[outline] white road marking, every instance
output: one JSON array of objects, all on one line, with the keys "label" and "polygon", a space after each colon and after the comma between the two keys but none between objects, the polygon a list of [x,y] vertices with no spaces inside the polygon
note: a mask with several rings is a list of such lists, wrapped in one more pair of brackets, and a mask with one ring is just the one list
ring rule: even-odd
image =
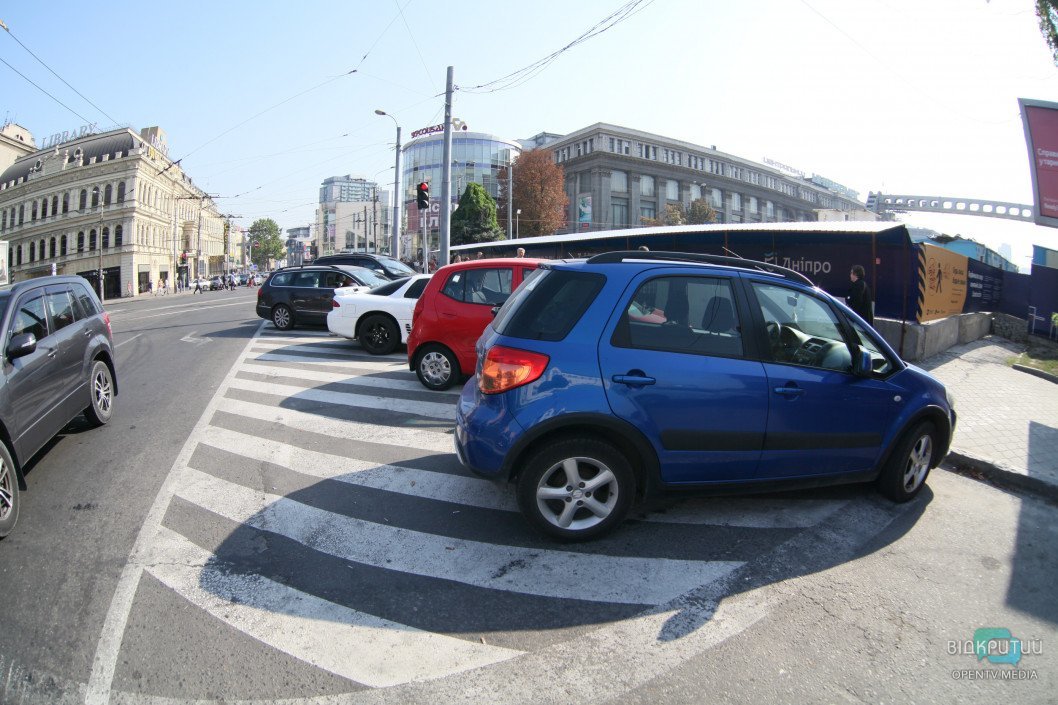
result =
[{"label": "white road marking", "polygon": [[454,400],[444,403],[400,399],[383,396],[374,396],[263,382],[234,378],[228,384],[229,388],[288,398],[298,399],[356,407],[384,410],[450,420],[454,421],[456,412]]},{"label": "white road marking", "polygon": [[193,604],[232,627],[280,651],[332,673],[369,686],[384,687],[412,681],[432,679],[513,658],[523,652],[500,647],[489,646],[421,630],[359,612],[258,576],[237,575],[209,565],[212,554],[165,527],[158,527],[146,567],[147,571]]},{"label": "white road marking", "polygon": [[[282,367],[263,364],[253,364],[257,361],[250,361],[242,367],[242,371],[274,377],[283,377],[333,383],[346,383],[379,388],[430,393],[418,380],[413,377],[407,380],[401,380],[372,376],[372,373],[356,372],[330,372],[298,368]],[[456,396],[455,392],[445,392],[449,396]],[[261,362],[279,361],[274,358]]]},{"label": "white road marking", "polygon": [[412,379],[416,379],[413,372],[409,369],[406,363],[402,363],[395,365],[391,363],[373,361],[361,358],[329,359],[322,357],[314,357],[307,355],[288,354],[284,353],[254,352],[250,360],[277,362],[306,363],[328,367],[368,370],[379,372],[404,372]]},{"label": "white road marking", "polygon": [[280,424],[294,430],[312,432],[338,438],[349,438],[439,453],[448,453],[453,451],[453,438],[451,434],[437,430],[421,429],[397,426],[389,426],[337,419],[301,411],[240,400],[224,398],[220,400],[217,410],[253,419]]},{"label": "white road marking", "polygon": [[116,343],[114,347],[119,347],[140,337],[144,334],[139,333],[119,343]]},{"label": "white road marking", "polygon": [[175,493],[187,501],[237,523],[279,534],[319,551],[347,560],[399,572],[432,577],[485,588],[556,598],[610,603],[651,605],[664,603],[692,589],[726,575],[743,564],[735,561],[703,561],[582,554],[558,550],[529,549],[446,537],[364,521],[321,510],[284,497],[246,488],[188,467]]}]

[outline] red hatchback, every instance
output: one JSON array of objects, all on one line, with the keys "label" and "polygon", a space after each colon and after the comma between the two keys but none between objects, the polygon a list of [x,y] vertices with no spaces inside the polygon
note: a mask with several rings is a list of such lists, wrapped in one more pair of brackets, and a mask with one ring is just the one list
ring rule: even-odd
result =
[{"label": "red hatchback", "polygon": [[422,384],[431,390],[443,390],[475,371],[475,343],[493,317],[492,309],[502,304],[524,279],[543,260],[519,258],[501,258],[476,260],[448,265],[436,271],[417,302],[413,312],[412,327],[407,343],[409,367],[416,372]]}]

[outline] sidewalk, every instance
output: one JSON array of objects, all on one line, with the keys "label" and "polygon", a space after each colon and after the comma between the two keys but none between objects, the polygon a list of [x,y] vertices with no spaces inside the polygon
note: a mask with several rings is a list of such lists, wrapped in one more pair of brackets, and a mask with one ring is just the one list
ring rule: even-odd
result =
[{"label": "sidewalk", "polygon": [[1000,486],[1031,490],[1058,501],[1058,384],[1012,368],[1005,361],[1024,351],[1024,347],[997,336],[989,336],[973,342],[955,346],[918,364],[947,385],[955,397],[955,408],[958,415],[957,427],[947,462],[980,473]]}]

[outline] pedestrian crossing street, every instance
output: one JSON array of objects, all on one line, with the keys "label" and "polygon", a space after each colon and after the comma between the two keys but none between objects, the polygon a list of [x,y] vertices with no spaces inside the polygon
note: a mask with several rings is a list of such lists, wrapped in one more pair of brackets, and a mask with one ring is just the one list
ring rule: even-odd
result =
[{"label": "pedestrian crossing street", "polygon": [[804,530],[819,525],[851,501],[847,496],[692,499],[638,514],[611,537],[585,544],[563,545],[535,535],[518,513],[511,488],[474,477],[459,465],[451,448],[457,390],[431,393],[420,385],[402,353],[384,357],[367,356],[355,343],[312,331],[279,332],[263,325],[214,398],[173,472],[169,501],[141,559],[144,571],[212,618],[289,656],[350,681],[351,688],[382,687],[436,679],[521,658],[529,653],[585,637],[603,625],[633,619],[688,592],[720,580]]}]

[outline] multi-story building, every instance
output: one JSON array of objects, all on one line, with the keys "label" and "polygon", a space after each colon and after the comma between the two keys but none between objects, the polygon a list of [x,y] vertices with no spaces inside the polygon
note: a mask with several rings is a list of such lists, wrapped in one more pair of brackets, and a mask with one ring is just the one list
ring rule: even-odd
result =
[{"label": "multi-story building", "polygon": [[102,272],[106,299],[145,292],[149,283],[164,279],[171,287],[176,279],[221,274],[229,254],[224,251],[225,222],[210,199],[166,154],[165,134],[155,126],[138,133],[128,128],[75,137],[20,158],[0,174],[0,238],[6,241],[12,282],[49,274],[80,274],[97,285]]},{"label": "multi-story building", "polygon": [[287,238],[285,243],[286,247],[288,265],[293,266],[303,264],[313,259],[312,250],[312,244],[311,225],[286,229]]},{"label": "multi-story building", "polygon": [[816,220],[817,209],[844,211],[863,210],[856,193],[819,175],[810,176],[775,162],[762,164],[706,147],[611,124],[597,123],[559,138],[545,132],[525,142],[552,151],[555,161],[564,168],[569,207],[566,228],[559,232],[603,230],[637,226],[647,223],[664,222],[668,205],[688,206],[693,200],[706,199],[715,212],[717,223],[747,223]]},{"label": "multi-story building", "polygon": [[[443,159],[443,134],[436,132],[412,140],[403,147],[402,201],[407,213],[407,231],[401,247],[402,254],[421,254],[423,231],[427,232],[432,249],[437,249],[440,223],[440,207]],[[451,199],[456,202],[468,184],[474,182],[481,184],[494,199],[499,197],[501,173],[521,151],[519,143],[484,133],[464,131],[455,131],[452,140]],[[431,205],[428,215],[420,214],[416,204],[416,185],[422,182],[430,184]]]},{"label": "multi-story building", "polygon": [[332,254],[343,250],[388,251],[389,209],[389,193],[380,190],[376,182],[349,176],[338,176],[325,179],[320,190],[320,202],[316,214],[316,247],[319,255]]},{"label": "multi-story building", "polygon": [[5,169],[18,159],[37,150],[32,134],[22,126],[12,123],[5,123],[0,128],[0,169]]}]

